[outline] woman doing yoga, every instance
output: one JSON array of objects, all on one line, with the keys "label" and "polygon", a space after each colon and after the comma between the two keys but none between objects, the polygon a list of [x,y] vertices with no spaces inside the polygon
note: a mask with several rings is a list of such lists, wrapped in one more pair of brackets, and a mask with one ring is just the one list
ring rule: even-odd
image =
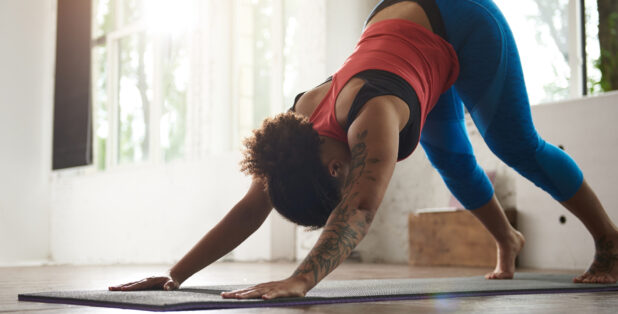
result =
[{"label": "woman doing yoga", "polygon": [[321,85],[298,96],[291,111],[266,120],[245,143],[246,149],[241,170],[253,176],[253,183],[244,198],[173,267],[167,276],[154,277],[110,288],[111,290],[174,289],[193,274],[225,255],[258,229],[273,208],[289,220],[303,226],[324,227],[313,249],[289,278],[221,294],[226,298],[266,298],[303,296],[345,259],[366,234],[383,197],[397,161],[411,155],[419,141],[428,157],[454,196],[482,222],[497,241],[498,259],[495,270],[487,275],[488,280],[513,278],[515,258],[524,245],[524,237],[509,224],[495,196],[489,180],[475,160],[464,124],[464,105],[491,151],[512,168],[547,192],[582,221],[595,240],[596,252],[593,263],[585,273],[575,278],[575,282],[613,283],[618,277],[618,231],[573,160],[566,153],[543,140],[535,131],[518,54],[511,32],[502,14],[491,0],[383,0],[372,13],[354,52],[331,78]]}]

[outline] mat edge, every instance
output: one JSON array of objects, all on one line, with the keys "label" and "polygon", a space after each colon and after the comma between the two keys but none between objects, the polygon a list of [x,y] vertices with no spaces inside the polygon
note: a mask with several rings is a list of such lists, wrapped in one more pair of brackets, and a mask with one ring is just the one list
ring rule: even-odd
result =
[{"label": "mat edge", "polygon": [[469,297],[500,296],[509,295],[551,294],[572,293],[586,293],[618,291],[618,286],[608,286],[604,287],[582,288],[561,288],[519,290],[495,290],[464,292],[440,293],[428,293],[400,295],[361,297],[323,298],[308,298],[291,301],[274,300],[270,301],[257,300],[253,302],[195,302],[183,303],[172,305],[142,305],[131,303],[118,303],[103,301],[91,301],[87,300],[79,302],[82,299],[55,297],[43,297],[26,294],[18,294],[18,301],[48,303],[126,309],[141,310],[155,312],[180,311],[187,310],[206,310],[252,308],[301,306],[329,304],[362,303],[373,302],[396,301],[431,299],[447,299]]}]

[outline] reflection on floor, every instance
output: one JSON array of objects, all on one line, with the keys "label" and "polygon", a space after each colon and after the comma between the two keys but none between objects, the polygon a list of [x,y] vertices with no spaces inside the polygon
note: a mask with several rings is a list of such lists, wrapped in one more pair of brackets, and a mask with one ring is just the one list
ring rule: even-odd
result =
[{"label": "reflection on floor", "polygon": [[[517,313],[615,313],[618,306],[618,293],[574,293],[568,294],[500,296],[494,297],[474,297],[450,299],[382,302],[310,306],[286,308],[251,309],[202,311],[206,313],[223,313],[227,314],[246,313],[412,313],[482,313],[486,312]],[[103,289],[110,285],[135,280],[165,272],[168,267],[162,266],[46,266],[42,267],[14,267],[0,268],[0,313],[32,313],[36,312],[49,313],[146,313],[144,312],[77,306],[21,302],[17,301],[17,293],[57,290]],[[255,283],[286,278],[293,272],[295,265],[288,263],[217,263],[197,274],[184,284],[189,285],[204,285],[244,283]],[[484,274],[490,269],[466,268],[415,267],[403,265],[368,264],[343,264],[326,279],[337,280],[383,278],[414,278],[476,276]],[[539,272],[539,270],[521,270],[528,272]],[[575,274],[578,272],[552,271]]]}]

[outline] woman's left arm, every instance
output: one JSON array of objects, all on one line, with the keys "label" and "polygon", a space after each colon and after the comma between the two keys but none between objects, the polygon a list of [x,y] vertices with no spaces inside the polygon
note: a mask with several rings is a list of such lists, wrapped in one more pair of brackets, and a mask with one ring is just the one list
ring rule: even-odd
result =
[{"label": "woman's left arm", "polygon": [[281,297],[301,297],[347,258],[351,252],[366,234],[387,188],[397,160],[399,127],[399,117],[393,106],[382,103],[368,102],[350,127],[348,133],[348,141],[351,151],[351,161],[349,173],[344,183],[342,199],[338,205],[332,212],[318,240],[309,254],[299,266],[292,276],[284,280],[265,283],[248,288],[221,294],[226,298],[258,298],[269,299]]}]

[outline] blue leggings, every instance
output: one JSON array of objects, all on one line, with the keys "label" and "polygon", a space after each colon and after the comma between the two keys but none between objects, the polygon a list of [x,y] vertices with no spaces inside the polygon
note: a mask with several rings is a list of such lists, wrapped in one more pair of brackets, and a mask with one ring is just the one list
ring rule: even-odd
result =
[{"label": "blue leggings", "polygon": [[584,182],[582,172],[575,163],[565,152],[546,142],[537,134],[533,123],[518,52],[510,29],[503,15],[491,0],[436,0],[445,26],[448,39],[457,53],[461,68],[460,76],[452,88],[442,95],[434,109],[428,115],[421,137],[421,143],[432,165],[437,169],[453,195],[468,209],[476,209],[487,203],[494,193],[491,183],[476,161],[467,133],[464,120],[464,104],[485,141],[494,154],[519,173],[550,194],[559,202],[571,198]]}]

